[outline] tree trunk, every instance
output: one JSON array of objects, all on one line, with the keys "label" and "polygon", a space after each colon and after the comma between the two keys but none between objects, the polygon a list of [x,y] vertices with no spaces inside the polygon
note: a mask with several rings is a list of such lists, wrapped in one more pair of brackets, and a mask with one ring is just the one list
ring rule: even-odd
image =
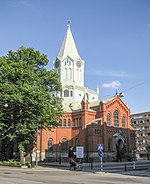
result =
[{"label": "tree trunk", "polygon": [[24,152],[20,151],[20,161],[21,163],[25,163],[25,161]]}]

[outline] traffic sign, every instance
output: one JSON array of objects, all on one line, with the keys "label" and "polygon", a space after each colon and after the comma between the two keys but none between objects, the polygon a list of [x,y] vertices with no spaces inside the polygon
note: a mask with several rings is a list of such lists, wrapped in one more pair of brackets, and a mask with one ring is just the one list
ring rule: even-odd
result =
[{"label": "traffic sign", "polygon": [[98,144],[98,150],[104,150],[104,144]]},{"label": "traffic sign", "polygon": [[104,155],[105,154],[101,151],[98,151],[98,153],[99,157],[103,157]]}]

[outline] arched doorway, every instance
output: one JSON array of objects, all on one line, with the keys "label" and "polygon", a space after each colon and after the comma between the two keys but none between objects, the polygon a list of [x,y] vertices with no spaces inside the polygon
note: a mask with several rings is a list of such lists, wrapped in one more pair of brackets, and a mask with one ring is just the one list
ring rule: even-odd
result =
[{"label": "arched doorway", "polygon": [[116,150],[117,152],[116,157],[117,161],[122,161],[122,160],[125,156],[125,147],[124,142],[121,138],[119,139],[118,140],[116,144]]},{"label": "arched doorway", "polygon": [[125,158],[126,151],[125,140],[123,135],[121,131],[119,131],[113,135],[113,144],[114,158],[116,161],[122,161],[123,158]]},{"label": "arched doorway", "polygon": [[64,138],[63,138],[61,142],[59,144],[59,163],[61,163],[61,161],[66,161],[64,162],[68,161],[68,157],[69,147],[69,143],[68,139]]}]

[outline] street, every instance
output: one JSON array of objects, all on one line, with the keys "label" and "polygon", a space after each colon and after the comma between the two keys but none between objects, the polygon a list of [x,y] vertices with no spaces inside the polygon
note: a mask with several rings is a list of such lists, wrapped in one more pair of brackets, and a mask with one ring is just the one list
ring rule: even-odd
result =
[{"label": "street", "polygon": [[98,172],[93,172],[73,171],[67,170],[63,168],[60,169],[56,168],[39,167],[34,169],[24,169],[18,168],[4,167],[0,167],[0,184],[100,184],[98,183],[105,184],[133,184],[137,183],[142,184],[149,184],[150,171],[132,171],[119,174],[118,173]]}]

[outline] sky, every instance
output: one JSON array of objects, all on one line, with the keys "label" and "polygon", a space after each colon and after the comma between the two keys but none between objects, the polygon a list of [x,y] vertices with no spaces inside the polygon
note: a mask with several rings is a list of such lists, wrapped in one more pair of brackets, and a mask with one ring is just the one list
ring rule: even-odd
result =
[{"label": "sky", "polygon": [[27,47],[31,47],[48,56],[49,62],[46,68],[49,70],[52,69],[52,64],[58,54],[67,29],[67,21],[71,20],[71,30],[80,56],[85,62],[85,86],[95,90],[98,84],[100,91],[100,99],[108,98],[113,96],[117,93],[124,92],[124,96],[122,100],[130,109],[132,113],[137,113],[150,111],[150,0],[0,0],[0,56],[7,55],[9,50],[15,51],[22,46]]}]

